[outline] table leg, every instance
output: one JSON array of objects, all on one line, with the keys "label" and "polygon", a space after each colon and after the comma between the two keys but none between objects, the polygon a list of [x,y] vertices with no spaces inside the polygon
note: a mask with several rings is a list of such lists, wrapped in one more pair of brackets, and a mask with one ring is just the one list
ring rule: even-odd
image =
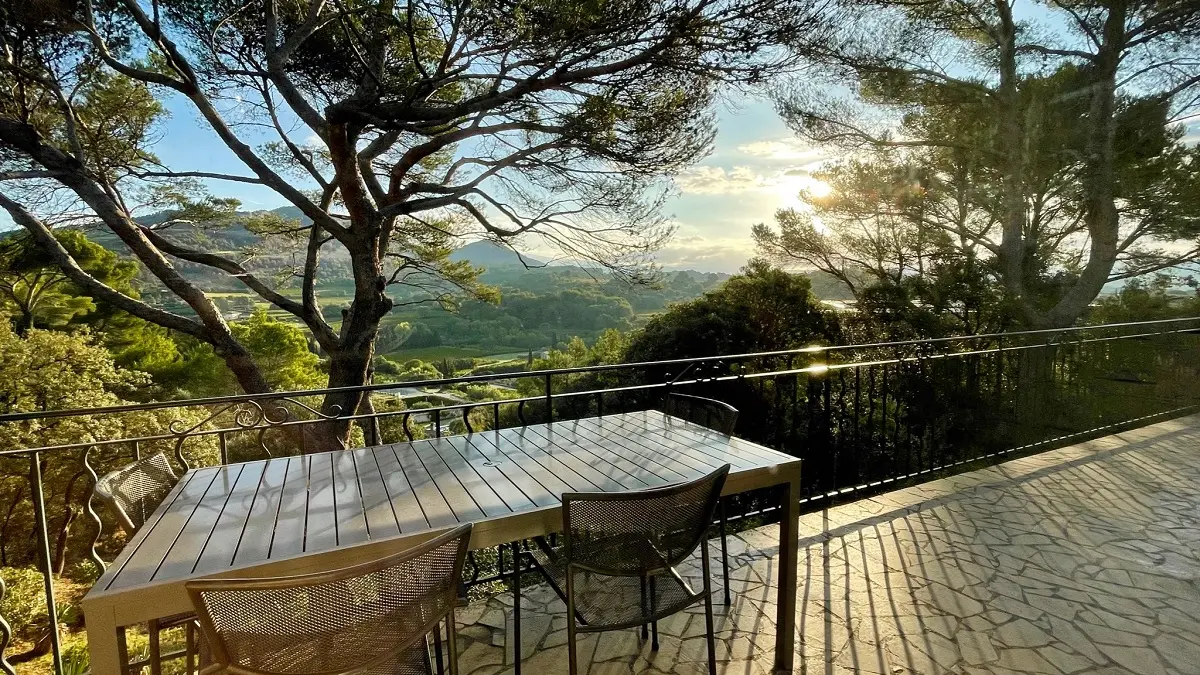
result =
[{"label": "table leg", "polygon": [[521,675],[522,644],[521,629],[521,557],[520,544],[515,542],[512,544],[514,569],[513,578],[513,597],[514,601],[513,612],[513,623],[514,627],[513,634],[513,665],[514,675]]},{"label": "table leg", "polygon": [[123,630],[116,626],[111,610],[106,612],[93,610],[85,612],[86,629],[88,642],[91,671],[92,675],[122,675],[123,670],[118,642],[118,630]]},{"label": "table leg", "polygon": [[788,482],[784,484],[781,507],[779,563],[779,583],[778,590],[774,673],[779,674],[792,673],[794,656],[797,587],[798,579],[798,530],[800,483],[799,467],[797,466]]}]

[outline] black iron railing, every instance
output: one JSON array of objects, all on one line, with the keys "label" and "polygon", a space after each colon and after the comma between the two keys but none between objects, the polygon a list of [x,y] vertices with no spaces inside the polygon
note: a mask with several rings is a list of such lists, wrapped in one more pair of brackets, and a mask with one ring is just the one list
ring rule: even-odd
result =
[{"label": "black iron railing", "polygon": [[[7,568],[33,564],[40,572],[45,609],[44,627],[11,626],[0,613],[0,672],[15,674],[5,657],[14,634],[35,652],[48,651],[57,674],[65,672],[55,582],[74,577],[75,589],[102,571],[124,542],[111,517],[91,497],[96,476],[150,452],[166,452],[181,469],[331,448],[320,426],[334,420],[353,422],[350,445],[388,443],[656,407],[673,391],[709,397],[734,405],[740,413],[735,434],[804,458],[804,501],[808,508],[961,470],[1003,457],[1196,410],[1200,395],[1200,317],[1062,329],[869,344],[812,347],[793,350],[378,384],[355,388],[368,396],[356,411],[321,411],[318,400],[331,389],[147,403],[80,410],[30,411],[0,416],[0,562]],[[474,558],[467,569],[474,583],[494,582],[505,570],[504,547]],[[735,503],[732,519],[766,515],[753,495]],[[6,590],[0,574],[0,599]]]}]

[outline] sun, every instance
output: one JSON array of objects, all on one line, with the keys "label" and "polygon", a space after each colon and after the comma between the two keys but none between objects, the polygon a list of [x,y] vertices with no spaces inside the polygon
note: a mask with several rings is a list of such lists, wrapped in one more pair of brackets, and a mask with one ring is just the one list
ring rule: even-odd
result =
[{"label": "sun", "polygon": [[776,192],[783,208],[796,208],[807,209],[808,205],[800,197],[801,191],[806,191],[808,197],[820,199],[827,197],[833,192],[833,188],[827,182],[806,175],[802,176],[786,176],[776,184]]},{"label": "sun", "polygon": [[829,196],[833,190],[832,186],[823,180],[815,179],[809,179],[810,184],[806,187],[810,195],[817,198],[824,198]]}]

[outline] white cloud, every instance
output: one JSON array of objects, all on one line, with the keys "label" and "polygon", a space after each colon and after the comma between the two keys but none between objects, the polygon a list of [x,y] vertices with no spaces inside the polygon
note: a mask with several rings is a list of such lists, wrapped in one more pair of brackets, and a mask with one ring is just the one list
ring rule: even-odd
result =
[{"label": "white cloud", "polygon": [[715,229],[724,230],[725,236],[708,236],[714,228],[713,224],[677,223],[681,231],[662,249],[655,253],[655,260],[666,269],[689,269],[705,272],[722,272],[731,273],[743,266],[754,253],[754,245],[747,228],[744,236],[730,237],[727,233],[743,229],[734,223],[718,224]]},{"label": "white cloud", "polygon": [[737,147],[737,151],[741,154],[772,161],[793,163],[800,162],[807,164],[817,162],[828,158],[828,154],[823,150],[808,145],[798,139],[792,138],[783,138],[771,140],[761,140],[743,144]]},{"label": "white cloud", "polygon": [[735,248],[719,244],[711,244],[706,246],[688,247],[667,246],[655,255],[657,262],[665,268],[675,270],[687,269],[703,272],[716,272],[733,273],[742,267],[753,254],[753,248],[740,246]]},{"label": "white cloud", "polygon": [[675,176],[675,183],[684,194],[734,194],[771,186],[770,179],[755,172],[750,166],[736,166],[728,170],[722,167],[706,166],[694,166]]}]

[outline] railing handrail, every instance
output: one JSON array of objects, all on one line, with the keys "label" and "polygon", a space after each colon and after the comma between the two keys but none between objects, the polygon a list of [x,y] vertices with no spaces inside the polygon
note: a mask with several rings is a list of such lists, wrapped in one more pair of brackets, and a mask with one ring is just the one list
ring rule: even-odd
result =
[{"label": "railing handrail", "polygon": [[793,349],[610,364],[506,373],[497,373],[405,382],[398,382],[316,389],[229,395],[98,407],[0,414],[0,424],[31,420],[113,414],[172,408],[194,407],[355,392],[370,392],[528,378],[603,372],[675,365],[689,365],[710,361],[742,361],[747,359],[938,344],[1038,335],[1076,333],[1087,331],[1188,322],[1200,322],[1200,316],[1020,331],[1002,332],[884,342],[837,345],[816,345]]},{"label": "railing handrail", "polygon": [[[899,341],[805,347],[796,349],[482,375],[337,388],[201,398],[92,408],[0,415],[0,424],[27,420],[106,415],[148,410],[198,408],[202,414],[162,422],[136,438],[119,431],[80,442],[46,446],[47,438],[25,439],[43,446],[0,449],[0,458],[27,460],[36,545],[23,553],[40,562],[56,672],[64,672],[53,576],[49,523],[60,527],[59,552],[65,551],[66,529],[80,504],[92,525],[86,557],[101,573],[107,565],[99,550],[105,524],[93,504],[100,448],[108,466],[146,451],[164,452],[161,441],[174,445],[174,458],[186,470],[192,468],[184,454],[185,442],[197,437],[211,438],[205,461],[230,462],[229,436],[249,432],[268,457],[273,456],[263,434],[288,426],[286,452],[308,452],[307,436],[296,427],[335,419],[361,425],[365,440],[384,444],[385,432],[398,439],[396,427],[379,425],[380,419],[400,417],[400,431],[410,442],[427,435],[474,433],[613,412],[608,401],[616,399],[618,412],[655,406],[659,394],[681,387],[712,387],[762,413],[742,430],[748,438],[813,462],[802,504],[807,508],[1027,452],[1123,427],[1200,411],[1200,361],[1193,342],[1172,339],[1156,344],[1147,338],[1200,333],[1200,316],[1169,319]],[[426,408],[351,410],[325,413],[309,405],[306,397],[343,392],[422,391],[431,387],[535,378],[534,396],[526,386],[516,398],[459,399]],[[48,495],[42,491],[43,461],[66,456],[76,473],[59,493]],[[604,381],[577,380],[575,390],[562,392],[553,377],[641,369],[639,376]],[[471,584],[490,582],[503,578],[503,553],[498,553],[494,577],[475,561]],[[0,675],[15,673],[3,659],[11,632],[0,615]],[[732,518],[763,517],[752,498]],[[46,513],[50,496],[67,511],[52,518]],[[1102,407],[1114,399],[1124,407],[1117,416]],[[235,451],[259,453],[239,436]],[[1106,380],[1153,387],[1114,389]],[[1175,348],[1175,356],[1159,356],[1158,347]],[[1133,342],[1126,350],[1104,346],[1123,341]],[[314,415],[293,417],[289,405]],[[1053,414],[1060,409],[1075,417],[1065,420]],[[474,419],[475,410],[493,413]],[[555,410],[557,400],[570,403]]]},{"label": "railing handrail", "polygon": [[[668,381],[554,393],[553,399],[594,397],[598,395],[683,387],[690,385],[738,380],[754,380],[800,374],[818,375],[823,373],[866,367],[884,366],[929,359],[939,359],[997,353],[1009,353],[1036,349],[1052,343],[1034,343],[929,355],[906,356],[831,364],[820,363],[799,367],[685,379],[681,376]],[[242,427],[221,427],[206,429],[197,429],[135,437],[124,437],[32,448],[0,449],[0,458],[26,455],[32,452],[62,452],[116,445],[174,440],[184,436],[194,438],[248,431]],[[483,401],[470,401],[426,408],[380,411],[336,416],[339,420],[352,422],[364,419],[433,414],[448,411],[467,410],[495,405],[515,405],[545,401],[545,394]],[[1195,329],[1185,329],[1081,339],[1071,344],[1080,344],[1184,333]],[[320,423],[321,419],[297,419],[271,424],[274,429]],[[291,398],[285,394],[275,394],[272,399]],[[547,371],[528,371],[543,376]],[[229,400],[221,403],[235,403],[239,401]],[[727,357],[707,357],[713,359]]]}]

